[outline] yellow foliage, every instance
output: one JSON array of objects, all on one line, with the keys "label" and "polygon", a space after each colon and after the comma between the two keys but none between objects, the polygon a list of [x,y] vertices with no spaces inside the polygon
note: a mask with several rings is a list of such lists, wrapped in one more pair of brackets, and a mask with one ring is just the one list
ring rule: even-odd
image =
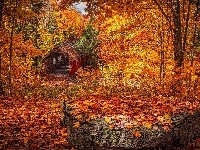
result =
[{"label": "yellow foliage", "polygon": [[106,123],[110,123],[112,119],[110,119],[112,118],[107,116],[104,118]]},{"label": "yellow foliage", "polygon": [[[11,74],[13,87],[16,91],[21,89],[24,85],[33,83],[35,82],[36,83],[35,69],[33,68],[32,67],[32,58],[36,56],[41,55],[41,51],[35,48],[32,43],[31,41],[26,41],[24,42],[21,34],[15,34],[13,38],[13,45],[12,50],[13,48],[12,65],[12,70]],[[10,41],[9,37],[7,37],[8,43],[4,44],[2,50],[3,51],[2,56],[2,71],[3,75],[2,77],[5,82],[8,82],[8,80],[7,80],[10,61],[9,57],[10,53],[9,46],[10,48]]]}]

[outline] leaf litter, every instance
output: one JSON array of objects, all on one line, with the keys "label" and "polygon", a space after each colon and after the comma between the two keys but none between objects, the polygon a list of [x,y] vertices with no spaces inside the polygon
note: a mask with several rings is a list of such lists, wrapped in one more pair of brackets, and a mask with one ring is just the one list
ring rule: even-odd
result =
[{"label": "leaf litter", "polygon": [[31,99],[27,99],[6,97],[0,97],[1,102],[0,105],[0,149],[7,150],[22,149],[32,149],[30,150],[47,149],[60,150],[64,149],[67,150],[71,150],[72,146],[67,142],[67,137],[68,135],[66,129],[61,127],[60,122],[62,111],[59,101],[47,99],[39,99],[35,98]]}]

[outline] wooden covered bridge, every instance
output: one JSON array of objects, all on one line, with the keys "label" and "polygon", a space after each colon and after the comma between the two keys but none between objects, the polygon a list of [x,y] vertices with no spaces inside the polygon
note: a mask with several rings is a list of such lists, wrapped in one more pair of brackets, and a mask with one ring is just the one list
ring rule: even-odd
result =
[{"label": "wooden covered bridge", "polygon": [[57,74],[55,73],[64,74],[70,76],[70,77],[73,76],[78,69],[86,64],[86,58],[78,53],[78,52],[74,47],[73,49],[72,43],[66,42],[56,46],[52,49],[49,52],[43,59],[42,64],[42,70],[44,74]]}]

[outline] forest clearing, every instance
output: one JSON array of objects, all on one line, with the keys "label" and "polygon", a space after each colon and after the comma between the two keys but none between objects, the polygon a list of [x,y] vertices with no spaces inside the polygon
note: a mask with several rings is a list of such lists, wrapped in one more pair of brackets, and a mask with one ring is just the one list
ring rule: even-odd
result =
[{"label": "forest clearing", "polygon": [[[200,145],[200,11],[200,0],[124,0],[119,2],[114,0],[50,0],[46,1],[42,0],[1,0],[0,5],[0,116],[0,149],[6,150],[25,149],[35,149],[98,150],[144,150],[149,149],[200,150]],[[85,14],[74,6],[78,3],[85,6]]]}]

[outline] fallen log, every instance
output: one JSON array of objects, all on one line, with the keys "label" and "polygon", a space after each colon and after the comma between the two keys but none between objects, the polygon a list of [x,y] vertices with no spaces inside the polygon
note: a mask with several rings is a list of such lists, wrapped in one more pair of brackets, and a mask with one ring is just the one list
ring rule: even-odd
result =
[{"label": "fallen log", "polygon": [[[75,122],[78,122],[73,115],[71,115],[72,108],[71,108],[64,103],[63,108],[63,117],[61,121],[62,125],[67,128],[69,136],[68,139],[73,146],[79,150],[127,150],[131,149],[136,150],[143,149],[141,150],[150,149],[172,149],[175,147],[184,147],[188,145],[188,143],[197,138],[200,137],[200,110],[196,111],[192,114],[186,111],[180,114],[175,114],[171,119],[172,123],[171,124],[170,130],[165,130],[160,122],[154,123],[152,128],[148,128],[143,126],[135,127],[131,129],[121,128],[116,128],[110,129],[104,118],[98,118],[93,120],[89,122],[80,122],[80,127],[77,128],[73,127]],[[135,131],[136,132],[140,133],[140,137],[134,136]]]}]

